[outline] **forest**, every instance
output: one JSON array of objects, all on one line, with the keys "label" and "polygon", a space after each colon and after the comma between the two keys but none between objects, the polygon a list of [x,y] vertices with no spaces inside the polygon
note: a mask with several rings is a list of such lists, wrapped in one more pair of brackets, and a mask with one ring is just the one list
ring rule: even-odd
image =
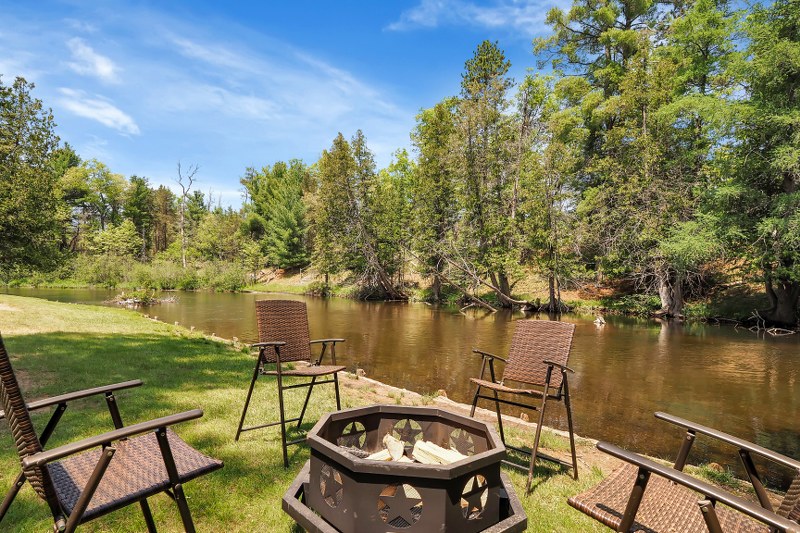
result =
[{"label": "forest", "polygon": [[[796,328],[800,293],[800,0],[782,0],[746,7],[723,0],[575,0],[569,10],[553,9],[546,15],[550,34],[533,41],[529,74],[519,81],[509,77],[510,64],[498,42],[483,41],[464,63],[459,92],[418,113],[409,149],[398,149],[387,168],[377,168],[364,131],[339,133],[315,162],[288,159],[241,171],[242,208],[223,207],[199,189],[203,170],[195,164],[177,165],[173,187],[153,186],[147,177],[119,175],[101,161],[83,158],[57,135],[56,119],[26,79],[0,80],[0,283],[34,285],[61,282],[116,287],[239,290],[254,282],[265,268],[302,269],[317,276],[316,290],[324,294],[336,279],[358,287],[357,297],[396,300],[458,301],[488,309],[517,306],[557,312],[570,310],[560,292],[589,284],[614,287],[629,294],[657,297],[660,316],[683,317],[687,304],[735,281],[759,286],[769,305],[757,313],[766,323]],[[545,281],[548,296],[542,304],[517,289],[521,281],[533,275]]]}]

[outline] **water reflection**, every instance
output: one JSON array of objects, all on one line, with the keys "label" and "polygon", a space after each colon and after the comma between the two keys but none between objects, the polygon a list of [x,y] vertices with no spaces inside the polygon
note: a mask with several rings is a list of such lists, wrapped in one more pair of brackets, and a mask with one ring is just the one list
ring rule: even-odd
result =
[{"label": "water reflection", "polygon": [[[800,335],[761,338],[745,329],[607,317],[607,324],[598,327],[591,319],[565,318],[577,325],[570,364],[576,371],[571,383],[576,430],[579,434],[622,444],[631,449],[673,458],[681,442],[681,432],[653,418],[654,411],[664,411],[721,429],[795,457],[800,457],[800,389],[798,383],[800,364]],[[351,369],[364,368],[368,376],[422,393],[445,389],[452,399],[469,402],[472,392],[468,380],[480,371],[480,358],[471,352],[476,347],[501,355],[507,354],[514,320],[526,318],[521,313],[469,311],[463,313],[422,304],[380,303],[269,294],[233,294],[198,292],[180,294],[177,302],[155,306],[143,312],[167,322],[176,322],[228,338],[237,337],[246,343],[256,339],[254,300],[265,298],[286,298],[307,301],[312,338],[334,336],[348,339],[337,351],[337,358]],[[113,292],[93,290],[14,290],[7,292],[64,301],[98,303],[112,296]],[[566,427],[563,409],[548,410],[551,425]],[[716,461],[729,463],[701,444],[697,450]],[[735,462],[735,449],[726,454]]]}]

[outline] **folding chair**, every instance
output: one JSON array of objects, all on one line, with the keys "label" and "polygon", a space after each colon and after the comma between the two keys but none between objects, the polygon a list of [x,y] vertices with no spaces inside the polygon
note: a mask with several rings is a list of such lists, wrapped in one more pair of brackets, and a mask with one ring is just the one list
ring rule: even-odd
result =
[{"label": "folding chair", "polygon": [[[130,504],[139,502],[148,532],[153,533],[157,530],[146,498],[164,491],[177,503],[185,531],[194,532],[194,526],[183,489],[185,482],[222,467],[223,463],[197,452],[182,440],[168,427],[177,423],[201,417],[202,411],[196,409],[124,427],[114,396],[115,391],[142,385],[138,380],[66,394],[25,404],[6,349],[0,336],[0,397],[4,411],[0,413],[0,418],[5,418],[13,435],[22,466],[22,471],[0,505],[0,522],[26,480],[48,505],[53,517],[55,531],[71,533],[80,524]],[[44,447],[71,400],[104,394],[116,430],[47,450]],[[41,435],[35,432],[29,412],[51,406],[57,406]]]},{"label": "folding chair", "polygon": [[[302,423],[313,388],[320,384],[333,383],[335,387],[336,408],[341,410],[338,379],[337,373],[345,369],[345,366],[336,365],[335,348],[337,342],[345,342],[339,338],[310,340],[306,306],[304,302],[285,300],[258,300],[256,304],[256,315],[260,342],[251,346],[260,349],[235,438],[237,442],[242,432],[273,426],[280,424],[284,466],[289,466],[287,446],[305,441],[304,437],[287,442],[286,424],[296,421],[298,429]],[[280,416],[280,421],[243,428],[255,383],[260,375],[277,376],[277,382]],[[302,409],[298,417],[287,419],[285,412],[284,391],[292,389],[308,387],[308,389]],[[287,376],[311,378],[309,382],[295,383],[286,386],[282,379]],[[319,357],[313,361],[310,347],[313,343],[322,345]],[[311,365],[290,369],[285,368],[281,365],[291,362],[307,362]],[[329,345],[332,365],[320,365]],[[275,370],[266,370],[266,364],[275,364]],[[323,381],[316,381],[324,376],[333,376]]]},{"label": "folding chair", "polygon": [[[676,461],[671,468],[614,445],[603,442],[597,444],[598,449],[620,459],[626,463],[593,488],[568,500],[571,506],[618,532],[630,531],[651,533],[680,531],[739,532],[800,532],[800,462],[734,436],[669,414],[658,412],[654,415],[685,430]],[[691,448],[698,435],[713,439],[735,448],[759,503],[748,500],[682,472]],[[783,467],[793,480],[776,510],[756,468],[755,458],[760,459],[760,465],[769,463]]]},{"label": "folding chair", "polygon": [[[480,378],[470,378],[477,386],[471,411],[473,418],[479,398],[494,401],[501,438],[505,442],[502,420],[500,413],[500,403],[540,412],[531,451],[505,444],[507,448],[531,455],[526,491],[530,491],[535,464],[538,457],[572,468],[574,479],[578,480],[578,473],[567,372],[575,372],[567,366],[575,325],[563,322],[535,320],[517,320],[507,359],[476,349],[472,351],[483,356]],[[547,400],[563,401],[566,409],[572,459],[571,464],[546,455],[538,451]],[[501,381],[497,381],[494,364],[495,358],[506,363]],[[501,397],[498,393],[516,398],[528,398],[528,402]],[[483,379],[488,363],[490,381]],[[483,388],[492,391],[492,397],[481,393]],[[511,386],[508,382],[520,383],[521,387]]]}]

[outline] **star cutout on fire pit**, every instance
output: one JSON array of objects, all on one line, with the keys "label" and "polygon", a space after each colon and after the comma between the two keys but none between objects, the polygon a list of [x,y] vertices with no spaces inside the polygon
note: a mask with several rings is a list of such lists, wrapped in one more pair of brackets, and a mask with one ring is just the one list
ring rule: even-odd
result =
[{"label": "star cutout on fire pit", "polygon": [[[422,510],[422,500],[417,492],[414,488],[404,484],[396,486],[394,494],[384,494],[382,493],[380,497],[385,506],[381,511],[385,514],[385,522],[396,527],[408,527],[416,522],[420,518]],[[383,492],[390,492],[386,490]]]},{"label": "star cutout on fire pit", "polygon": [[[411,419],[405,419],[395,424],[394,430],[399,436],[401,440],[409,444],[413,444],[417,440],[416,437],[422,433],[422,429],[419,427],[413,427]],[[400,427],[403,422],[404,426]]]},{"label": "star cutout on fire pit", "polygon": [[464,515],[467,519],[471,520],[478,519],[484,510],[484,506],[488,498],[488,484],[483,476],[475,476],[468,482],[462,495],[462,504]]},{"label": "star cutout on fire pit", "polygon": [[451,448],[453,447],[462,454],[469,455],[474,454],[475,448],[475,443],[470,433],[463,429],[457,429],[452,432],[450,439],[451,441]]},{"label": "star cutout on fire pit", "polygon": [[361,448],[366,438],[366,431],[363,425],[357,422],[353,422],[347,426],[346,426],[338,440],[338,446],[347,447]]},{"label": "star cutout on fire pit", "polygon": [[343,485],[340,473],[326,465],[320,472],[320,489],[324,499],[329,506],[336,507],[341,501],[342,497]]}]

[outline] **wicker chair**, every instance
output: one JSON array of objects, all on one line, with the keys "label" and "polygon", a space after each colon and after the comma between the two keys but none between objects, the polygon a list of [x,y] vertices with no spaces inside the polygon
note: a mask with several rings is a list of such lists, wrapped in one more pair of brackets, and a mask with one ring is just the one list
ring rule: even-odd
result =
[{"label": "wicker chair", "polygon": [[[664,413],[656,413],[656,417],[679,426],[686,431],[676,462],[672,468],[607,443],[599,442],[597,448],[627,463],[591,489],[568,500],[570,505],[618,532],[641,531],[650,533],[679,531],[742,532],[800,531],[800,462],[725,433]],[[736,448],[760,505],[731,494],[720,488],[701,481],[682,472],[689,452],[698,434],[705,435]],[[754,464],[753,455],[789,469],[793,476],[793,480],[779,508],[775,511]]]},{"label": "wicker chair", "polygon": [[[82,523],[133,503],[140,503],[148,531],[154,533],[156,529],[147,500],[149,496],[166,491],[177,503],[185,530],[191,533],[195,530],[182,485],[189,480],[222,467],[223,463],[197,452],[167,428],[176,423],[201,417],[202,411],[194,410],[124,427],[113,392],[141,385],[141,381],[131,381],[67,394],[26,404],[23,398],[6,349],[0,336],[0,398],[4,410],[0,415],[8,422],[23,468],[0,506],[1,522],[21,487],[28,481],[37,493],[49,505],[57,532],[72,532]],[[44,447],[71,400],[104,394],[116,430],[44,451]],[[57,407],[41,434],[37,436],[29,412],[51,406]]]},{"label": "wicker chair", "polygon": [[[480,378],[471,380],[477,387],[472,404],[471,415],[473,417],[479,399],[494,401],[501,438],[505,442],[499,403],[540,411],[533,445],[530,451],[506,444],[506,447],[530,455],[526,491],[530,491],[535,463],[540,458],[572,468],[574,478],[578,480],[578,474],[567,372],[575,372],[567,366],[575,325],[570,323],[536,320],[518,320],[507,359],[476,349],[472,351],[483,356]],[[571,464],[544,454],[538,451],[541,430],[548,400],[563,401],[566,409],[572,458]],[[494,364],[495,358],[506,363],[501,381],[497,382]],[[492,392],[492,397],[481,393],[484,388]],[[483,379],[488,365],[490,380]],[[518,398],[514,400],[502,397],[497,393]],[[521,387],[513,386],[507,382],[520,383]]]},{"label": "wicker chair", "polygon": [[[280,424],[284,466],[289,467],[287,446],[303,442],[304,438],[287,441],[286,423],[297,422],[298,429],[302,423],[311,394],[315,386],[328,383],[334,383],[337,410],[341,409],[337,373],[345,369],[345,366],[336,365],[335,345],[345,340],[337,338],[310,340],[306,304],[298,301],[284,300],[258,300],[256,304],[256,315],[260,342],[251,346],[259,349],[259,353],[236,434],[234,439],[238,441],[242,432],[273,426]],[[279,421],[248,427],[243,427],[246,415],[256,381],[260,375],[277,376],[277,382],[280,417]],[[284,391],[297,388],[308,388],[304,404],[298,417],[287,419],[285,414]],[[285,385],[282,380],[285,376],[311,378],[310,381]],[[283,368],[282,364],[292,362],[308,362],[310,366],[304,366],[292,369]],[[322,344],[320,355],[312,361],[311,344]],[[320,365],[329,345],[332,365]],[[266,370],[265,364],[275,364],[275,370]],[[318,377],[333,376],[319,382]]]}]

